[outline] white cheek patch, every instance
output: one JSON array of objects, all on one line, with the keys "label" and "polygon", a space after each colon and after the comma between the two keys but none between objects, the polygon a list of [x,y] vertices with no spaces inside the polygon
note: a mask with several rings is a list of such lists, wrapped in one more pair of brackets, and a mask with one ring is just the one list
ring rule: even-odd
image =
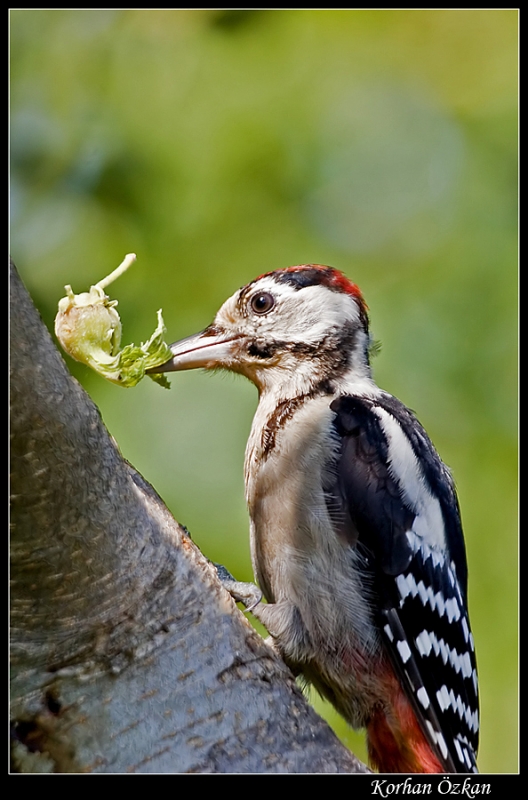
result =
[{"label": "white cheek patch", "polygon": [[359,310],[356,302],[352,297],[318,286],[312,286],[298,291],[285,287],[289,290],[283,301],[283,314],[284,326],[277,316],[277,337],[313,345],[324,340],[329,332],[341,329],[348,323],[355,325],[360,325]]}]

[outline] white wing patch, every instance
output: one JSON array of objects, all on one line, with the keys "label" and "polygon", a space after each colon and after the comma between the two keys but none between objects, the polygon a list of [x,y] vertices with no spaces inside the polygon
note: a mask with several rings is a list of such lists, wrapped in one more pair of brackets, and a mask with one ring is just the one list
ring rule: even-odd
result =
[{"label": "white wing patch", "polygon": [[390,472],[399,485],[403,498],[416,515],[413,525],[413,531],[422,540],[432,547],[445,548],[446,544],[443,518],[440,503],[430,492],[425,479],[424,474],[411,445],[401,426],[394,417],[383,408],[377,406],[372,409],[378,416],[389,447],[388,459]]}]

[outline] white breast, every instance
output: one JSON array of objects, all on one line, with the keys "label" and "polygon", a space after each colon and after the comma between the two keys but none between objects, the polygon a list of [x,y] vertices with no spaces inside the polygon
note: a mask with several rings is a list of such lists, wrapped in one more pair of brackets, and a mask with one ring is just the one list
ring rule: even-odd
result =
[{"label": "white breast", "polygon": [[313,642],[325,642],[329,647],[346,648],[353,643],[357,649],[358,636],[369,651],[375,647],[373,630],[363,589],[355,569],[356,551],[340,538],[333,529],[324,494],[325,472],[331,469],[337,454],[338,440],[332,429],[333,412],[329,408],[332,397],[320,396],[304,401],[277,431],[272,448],[266,453],[263,444],[263,433],[276,408],[276,403],[268,403],[262,398],[255,417],[246,452],[246,491],[251,520],[251,545],[254,570],[268,602],[291,602],[298,610]]}]

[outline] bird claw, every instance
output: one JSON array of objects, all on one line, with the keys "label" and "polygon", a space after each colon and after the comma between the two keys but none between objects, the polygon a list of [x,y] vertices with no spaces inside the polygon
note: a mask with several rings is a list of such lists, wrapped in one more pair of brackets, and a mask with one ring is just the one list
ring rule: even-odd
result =
[{"label": "bird claw", "polygon": [[250,612],[262,601],[262,593],[257,586],[249,582],[245,582],[237,581],[223,565],[219,564],[213,563],[219,579],[225,588],[236,602],[241,602],[245,607],[245,611]]}]

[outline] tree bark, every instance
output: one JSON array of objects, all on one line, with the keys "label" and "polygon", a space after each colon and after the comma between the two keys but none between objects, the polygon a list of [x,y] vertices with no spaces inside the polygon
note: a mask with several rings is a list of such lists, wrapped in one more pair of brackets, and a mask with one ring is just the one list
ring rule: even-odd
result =
[{"label": "tree bark", "polygon": [[252,628],[218,581],[214,570],[171,515],[150,485],[123,459],[92,401],[70,375],[13,267],[11,277],[11,396],[12,514],[11,578],[12,582],[11,701],[13,772],[142,773],[233,773],[366,772],[365,768],[339,741],[305,701],[287,667]]}]

